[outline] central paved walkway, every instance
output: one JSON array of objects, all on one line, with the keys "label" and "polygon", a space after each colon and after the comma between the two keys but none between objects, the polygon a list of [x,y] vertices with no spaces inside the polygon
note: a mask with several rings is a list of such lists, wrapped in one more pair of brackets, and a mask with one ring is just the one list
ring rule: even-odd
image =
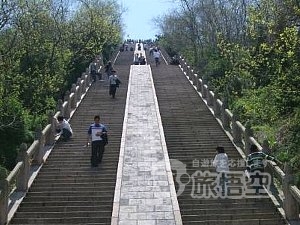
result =
[{"label": "central paved walkway", "polygon": [[116,186],[112,221],[112,225],[181,225],[182,223],[169,160],[156,96],[152,78],[151,70],[149,65],[135,65],[131,67],[129,81],[129,85],[125,115],[124,120],[123,131]]}]

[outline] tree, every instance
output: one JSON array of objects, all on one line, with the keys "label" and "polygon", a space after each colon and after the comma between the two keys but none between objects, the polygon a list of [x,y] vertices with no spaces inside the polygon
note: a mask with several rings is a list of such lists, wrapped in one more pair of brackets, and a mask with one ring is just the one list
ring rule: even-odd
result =
[{"label": "tree", "polygon": [[15,162],[14,160],[17,154],[17,147],[22,142],[31,143],[33,136],[32,134],[38,124],[44,125],[47,121],[47,112],[55,110],[57,100],[63,97],[66,90],[70,89],[71,84],[75,82],[91,61],[102,52],[111,52],[111,48],[118,45],[121,41],[121,17],[122,11],[116,1],[92,0],[81,1],[76,4],[63,0],[12,0],[1,2],[0,17],[0,118],[0,163],[11,169]]}]

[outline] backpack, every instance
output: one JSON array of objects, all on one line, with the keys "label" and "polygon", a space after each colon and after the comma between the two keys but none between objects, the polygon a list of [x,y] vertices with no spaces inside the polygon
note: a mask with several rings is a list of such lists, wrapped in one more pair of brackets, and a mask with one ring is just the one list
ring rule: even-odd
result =
[{"label": "backpack", "polygon": [[101,138],[102,138],[104,142],[104,146],[108,144],[108,137],[107,133],[103,133],[101,136]]},{"label": "backpack", "polygon": [[122,83],[121,82],[117,77],[115,81],[116,83],[116,87],[120,87],[118,86]]}]

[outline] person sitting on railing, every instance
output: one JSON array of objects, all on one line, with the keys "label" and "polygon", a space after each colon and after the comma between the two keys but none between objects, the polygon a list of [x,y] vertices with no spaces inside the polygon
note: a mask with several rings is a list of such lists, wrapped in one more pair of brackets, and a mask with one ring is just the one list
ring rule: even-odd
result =
[{"label": "person sitting on railing", "polygon": [[247,172],[249,173],[251,180],[251,186],[255,188],[256,190],[256,194],[260,194],[259,190],[264,188],[262,187],[263,183],[262,180],[263,176],[262,173],[264,173],[266,164],[266,160],[270,160],[276,162],[274,163],[278,163],[280,162],[273,157],[264,153],[265,152],[260,151],[256,145],[252,144],[250,147],[250,153],[247,157]]},{"label": "person sitting on railing", "polygon": [[73,132],[70,123],[62,116],[58,116],[57,119],[56,132],[57,132],[56,136],[57,136],[61,135],[64,141],[66,141],[70,139],[73,134]]}]

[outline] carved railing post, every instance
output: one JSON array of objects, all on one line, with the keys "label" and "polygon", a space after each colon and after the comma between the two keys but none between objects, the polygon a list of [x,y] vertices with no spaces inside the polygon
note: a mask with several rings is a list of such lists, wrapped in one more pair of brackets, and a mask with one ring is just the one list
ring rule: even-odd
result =
[{"label": "carved railing post", "polygon": [[92,78],[90,74],[88,73],[82,73],[82,76],[81,77],[83,81],[83,93],[85,93],[88,86],[90,86],[90,85],[92,82]]},{"label": "carved railing post", "polygon": [[182,61],[183,62],[182,67],[183,67],[183,71],[187,73],[187,64],[184,58]]},{"label": "carved railing post", "polygon": [[192,75],[191,68],[190,66],[187,66],[187,75],[189,80],[192,80],[192,76],[191,73]]},{"label": "carved railing post", "polygon": [[206,94],[207,98],[207,105],[211,107],[212,105],[213,107],[214,101],[214,94],[211,90],[210,92],[208,85],[206,90],[207,92],[207,96]]},{"label": "carved railing post", "polygon": [[214,107],[214,113],[215,117],[219,118],[221,114],[221,111],[220,106],[218,101],[218,97],[219,98],[217,93],[214,93],[213,105]]},{"label": "carved railing post", "polygon": [[187,75],[186,64],[185,60],[183,58],[182,63],[182,70],[185,75]]},{"label": "carved railing post", "polygon": [[250,148],[251,144],[250,141],[250,137],[253,136],[253,132],[249,123],[246,123],[245,128],[246,128],[244,134],[244,139],[245,149],[245,153],[248,154],[250,153]]},{"label": "carved railing post", "polygon": [[71,103],[71,107],[72,109],[76,108],[77,104],[77,102],[78,96],[77,98],[76,84],[72,84],[71,93],[73,93],[73,97],[72,97],[71,101],[70,105]]},{"label": "carved railing post", "polygon": [[20,147],[18,158],[19,163],[20,162],[23,162],[23,166],[18,175],[17,180],[17,190],[20,191],[27,191],[28,187],[29,174],[30,166],[29,157],[27,153],[27,145],[24,143],[22,143]]},{"label": "carved railing post", "polygon": [[54,118],[54,112],[52,111],[50,111],[48,115],[49,124],[51,124],[51,130],[50,134],[46,137],[45,141],[45,145],[50,145],[54,144],[55,136],[54,136],[56,132],[56,118]]},{"label": "carved railing post", "polygon": [[78,91],[77,100],[78,102],[81,98],[83,91],[83,89],[81,83],[81,78],[78,78],[77,81],[76,85],[78,86]]},{"label": "carved railing post", "polygon": [[195,74],[196,84],[195,83],[196,87],[196,90],[199,92],[201,92],[201,85],[202,81],[199,75],[197,74]]},{"label": "carved railing post", "polygon": [[229,129],[230,125],[230,121],[228,116],[226,112],[226,110],[228,106],[227,99],[223,99],[221,109],[222,119],[222,123],[223,127],[225,130]]},{"label": "carved railing post", "polygon": [[192,81],[193,77],[193,72],[191,71],[193,71],[191,67],[189,65],[188,76],[189,81],[193,82]]},{"label": "carved railing post", "polygon": [[[266,173],[270,174],[270,178],[271,180],[270,185],[271,183],[270,188],[271,192],[273,192],[276,188],[274,184],[274,175],[272,167],[271,169],[272,165],[271,166],[269,162],[266,167],[265,172],[268,172]],[[265,139],[262,144],[262,150],[265,154],[270,155],[271,155],[271,150],[269,145],[269,141]]]},{"label": "carved railing post", "polygon": [[242,142],[242,136],[239,128],[237,122],[237,118],[236,114],[233,114],[232,121],[232,129],[233,137],[233,141],[237,146],[241,146]]},{"label": "carved railing post", "polygon": [[195,85],[196,86],[198,82],[197,83],[198,76],[197,78],[197,74],[194,73],[194,70],[192,70],[192,81],[193,85]]},{"label": "carved railing post", "polygon": [[206,99],[207,95],[206,97],[206,86],[203,80],[202,79],[201,88],[201,94],[203,99]]},{"label": "carved railing post", "polygon": [[66,91],[64,99],[65,102],[67,103],[64,110],[64,117],[69,119],[71,114],[71,110],[70,97],[70,92],[68,91]]},{"label": "carved railing post", "polygon": [[43,151],[45,143],[45,137],[46,136],[42,135],[42,128],[41,124],[39,124],[36,129],[35,134],[35,140],[39,140],[38,149],[34,156],[34,159],[33,159],[35,163],[39,165],[42,164],[43,160],[44,151],[43,153]]},{"label": "carved railing post", "polygon": [[283,191],[284,195],[283,206],[287,220],[299,220],[299,207],[298,203],[294,197],[292,195],[290,191],[290,185],[293,184],[294,180],[293,172],[291,166],[287,163],[286,163],[284,168],[285,174],[283,181]]}]

